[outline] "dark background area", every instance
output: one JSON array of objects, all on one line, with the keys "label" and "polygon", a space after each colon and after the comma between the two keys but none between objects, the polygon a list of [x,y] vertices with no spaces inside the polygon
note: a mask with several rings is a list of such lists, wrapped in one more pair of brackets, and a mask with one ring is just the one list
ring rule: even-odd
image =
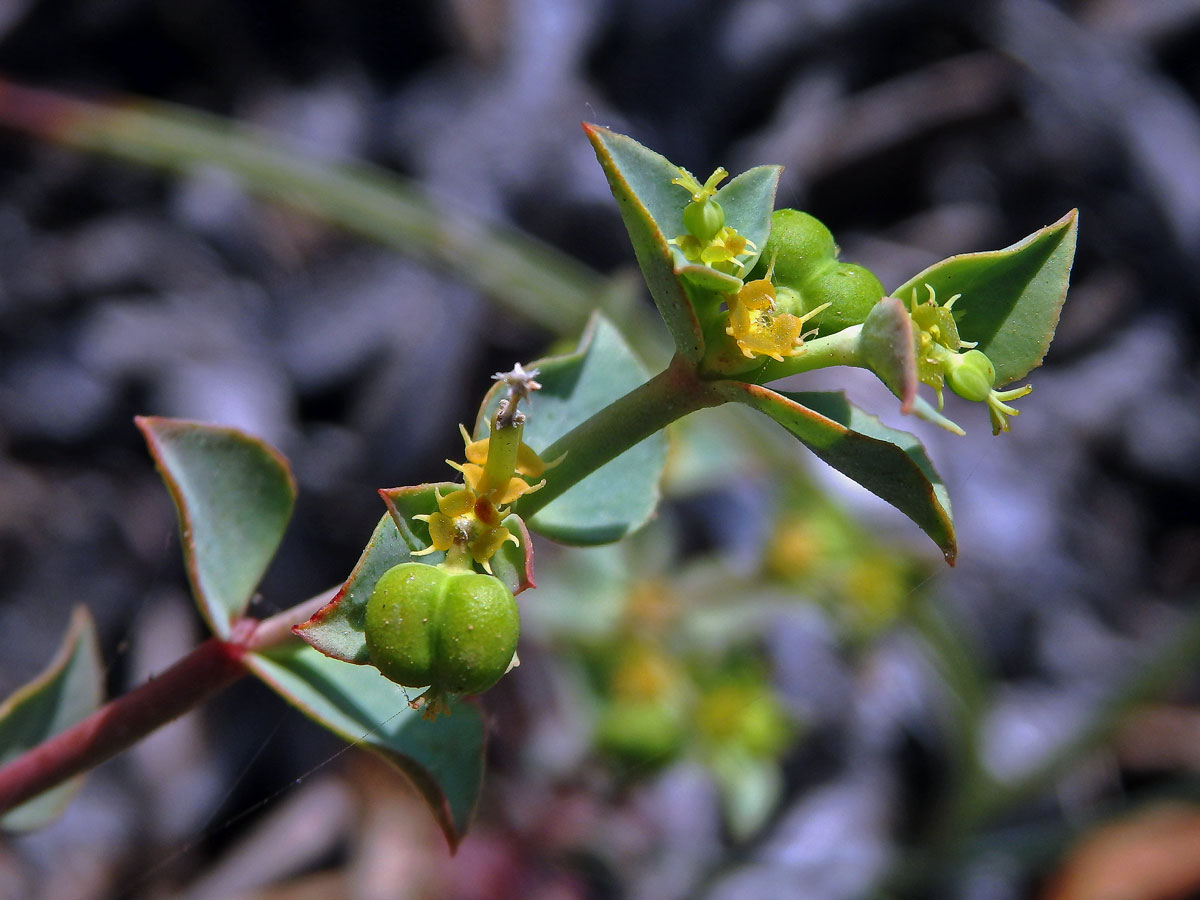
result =
[{"label": "dark background area", "polygon": [[[95,99],[128,93],[194,106],[283,134],[307,154],[366,159],[418,180],[433,196],[488,220],[512,223],[605,272],[633,265],[623,228],[578,122],[609,124],[696,172],[783,163],[779,205],[809,209],[832,227],[846,258],[872,267],[890,287],[944,255],[1004,246],[1078,207],[1081,227],[1072,288],[1055,343],[1010,434],[991,438],[979,410],[950,409],[970,430],[962,439],[890,418],[925,439],[954,500],[963,558],[932,585],[1000,680],[989,719],[989,765],[1003,774],[1046,751],[1193,606],[1200,573],[1200,398],[1196,356],[1200,262],[1200,2],[995,0],[970,4],[915,0],[738,0],[722,3],[520,0],[426,4],[163,0],[15,0],[0,9],[0,75]],[[0,635],[0,695],[28,680],[51,656],[74,603],[87,603],[100,626],[113,694],[160,670],[200,639],[200,624],[187,599],[172,510],[131,420],[135,414],[173,415],[241,426],[282,448],[302,486],[297,516],[254,610],[265,616],[343,579],[381,512],[375,488],[440,479],[492,371],[539,356],[553,336],[436,268],[252,198],[216,170],[174,177],[0,133]],[[857,897],[939,782],[938,712],[911,649],[901,641],[883,645],[858,679],[846,659],[827,662],[845,692],[817,689],[817,737],[790,760],[788,805],[753,845],[729,851],[687,772],[666,778],[616,808],[600,849],[539,856],[539,830],[525,821],[551,786],[522,778],[499,735],[500,766],[479,833],[452,863],[431,834],[423,810],[374,763],[350,752],[293,788],[289,784],[342,746],[253,684],[245,684],[95,774],[65,819],[47,831],[0,845],[0,897],[231,896],[288,879],[256,896],[510,896],[480,885],[521,883],[532,897]],[[1132,772],[1116,750],[1089,761],[1039,812],[1082,820],[1104,800],[1162,775]],[[997,852],[952,877],[944,896],[1003,899],[1034,895],[1048,866]],[[869,526],[910,552],[927,553],[912,525],[832,476],[813,475]],[[842,386],[871,409],[888,409],[888,397],[868,380],[827,373],[816,384]],[[1193,722],[1195,693],[1184,684],[1170,710]],[[1165,768],[1185,772],[1200,764],[1194,742]],[[732,515],[723,504],[690,504],[679,515]],[[638,836],[653,833],[656,858],[639,852]],[[183,849],[148,880],[146,866]]]}]

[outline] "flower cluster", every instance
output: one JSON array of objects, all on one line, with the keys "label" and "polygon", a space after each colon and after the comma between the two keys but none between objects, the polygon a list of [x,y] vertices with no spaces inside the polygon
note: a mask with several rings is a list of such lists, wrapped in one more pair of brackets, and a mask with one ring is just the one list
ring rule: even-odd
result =
[{"label": "flower cluster", "polygon": [[738,277],[745,268],[745,262],[740,257],[751,257],[757,253],[757,247],[734,228],[725,224],[724,211],[714,197],[718,185],[728,174],[724,168],[718,168],[703,185],[687,169],[679,168],[679,176],[671,181],[688,191],[693,199],[683,211],[683,222],[687,232],[667,241],[679,248],[687,260]]},{"label": "flower cluster", "polygon": [[938,398],[937,410],[944,406],[943,388],[947,383],[954,392],[965,399],[987,404],[994,435],[1010,429],[1008,418],[1020,413],[1007,402],[1025,396],[1032,391],[1032,384],[1009,391],[995,391],[996,372],[993,363],[974,343],[961,340],[951,309],[961,295],[957,293],[939,306],[933,286],[925,284],[930,296],[926,302],[918,304],[915,288],[911,300],[911,314],[917,341],[917,374],[920,381],[934,388]]},{"label": "flower cluster", "polygon": [[494,378],[508,385],[508,395],[501,399],[488,436],[475,441],[461,425],[465,462],[446,461],[463,475],[464,486],[447,494],[436,493],[438,512],[413,517],[428,524],[431,546],[412,555],[421,555],[441,551],[464,560],[468,557],[491,574],[490,560],[505,542],[520,542],[502,522],[509,514],[508,504],[544,486],[545,480],[531,484],[549,468],[521,438],[525,417],[517,408],[518,402],[541,387],[535,380],[537,369],[526,371],[518,364],[511,373],[496,373]]}]

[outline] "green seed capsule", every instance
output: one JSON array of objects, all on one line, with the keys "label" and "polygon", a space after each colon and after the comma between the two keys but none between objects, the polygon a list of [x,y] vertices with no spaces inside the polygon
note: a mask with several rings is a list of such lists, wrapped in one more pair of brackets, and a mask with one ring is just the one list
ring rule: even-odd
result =
[{"label": "green seed capsule", "polygon": [[851,325],[861,324],[874,306],[884,295],[884,288],[876,276],[866,268],[852,263],[837,263],[828,270],[805,283],[800,289],[806,312],[815,309],[825,303],[831,303],[830,307],[812,319],[812,323],[817,326],[819,335],[824,336],[835,333]]},{"label": "green seed capsule", "polygon": [[767,265],[774,259],[774,279],[777,284],[798,288],[806,281],[834,266],[838,249],[831,232],[822,222],[808,213],[792,209],[777,209],[771,215],[771,232],[760,259],[759,267],[765,273]]},{"label": "green seed capsule", "polygon": [[507,671],[515,653],[519,632],[519,612],[514,597],[496,577],[478,573],[450,575],[443,599],[439,646],[438,685],[452,694],[477,694],[489,688]]},{"label": "green seed capsule", "polygon": [[963,398],[971,401],[980,402],[987,400],[995,384],[996,374],[994,366],[986,354],[976,348],[963,353],[947,357],[945,377],[947,382],[953,391]]},{"label": "green seed capsule", "polygon": [[470,572],[455,572],[411,561],[391,568],[379,579],[367,605],[364,632],[370,660],[390,680],[408,687],[430,687],[433,694],[475,694],[490,688],[507,670],[515,652],[519,631],[519,614],[514,597],[496,577]]}]

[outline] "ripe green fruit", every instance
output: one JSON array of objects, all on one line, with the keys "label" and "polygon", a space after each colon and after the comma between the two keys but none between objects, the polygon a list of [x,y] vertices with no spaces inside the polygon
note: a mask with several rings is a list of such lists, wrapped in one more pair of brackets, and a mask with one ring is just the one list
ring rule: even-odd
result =
[{"label": "ripe green fruit", "polygon": [[389,569],[378,581],[366,606],[365,637],[370,660],[390,680],[408,687],[430,686],[432,694],[477,694],[492,686],[509,669],[519,636],[519,612],[513,595],[496,577],[472,572],[457,572],[410,561]]},{"label": "ripe green fruit", "polygon": [[874,306],[884,295],[884,288],[876,276],[866,268],[852,263],[837,263],[824,273],[811,279],[800,288],[806,313],[827,302],[832,305],[812,320],[820,336],[832,334],[852,325],[861,324]]},{"label": "ripe green fruit", "polygon": [[976,348],[963,353],[948,356],[946,360],[946,381],[954,392],[965,399],[976,402],[986,401],[995,384],[996,374],[994,366],[986,354]]},{"label": "ripe green fruit", "polygon": [[774,260],[774,279],[777,284],[798,288],[807,280],[818,275],[835,264],[838,249],[831,232],[820,220],[805,212],[792,209],[778,209],[772,213],[770,235],[761,255],[759,264],[765,275],[766,267]]}]

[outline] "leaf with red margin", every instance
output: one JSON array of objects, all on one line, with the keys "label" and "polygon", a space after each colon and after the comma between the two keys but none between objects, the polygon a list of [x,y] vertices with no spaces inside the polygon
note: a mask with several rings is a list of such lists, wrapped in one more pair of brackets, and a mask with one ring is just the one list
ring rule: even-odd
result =
[{"label": "leaf with red margin", "polygon": [[244,612],[280,542],[293,509],[297,489],[286,460],[265,442],[232,428],[182,420],[154,417],[135,418],[177,508],[186,567],[196,601],[211,630],[221,639],[229,638],[231,622]]},{"label": "leaf with red margin", "polygon": [[917,378],[915,354],[915,342],[911,318],[902,301],[893,297],[885,297],[874,305],[863,324],[859,339],[863,361],[901,401],[901,412],[907,414],[911,412],[917,396]]},{"label": "leaf with red margin", "polygon": [[839,392],[786,393],[728,380],[718,387],[728,399],[749,405],[775,419],[821,459],[907,515],[938,544],[949,564],[954,565],[957,549],[948,495],[942,482],[919,441],[911,434],[884,426],[877,418],[855,407]]},{"label": "leaf with red margin", "polygon": [[583,127],[605,174],[634,248],[635,255],[653,299],[672,337],[678,352],[688,361],[697,362],[703,357],[704,342],[700,323],[675,272],[675,263],[668,241],[648,204],[670,192],[676,195],[670,200],[678,209],[679,222],[671,236],[683,232],[681,215],[686,195],[677,187],[671,185],[671,179],[678,176],[678,169],[663,157],[627,137],[598,126],[585,123]]},{"label": "leaf with red margin", "polygon": [[378,579],[392,567],[411,560],[411,548],[398,531],[392,517],[386,513],[379,521],[360,558],[347,580],[334,598],[305,622],[295,626],[292,630],[299,637],[325,655],[344,662],[365,665],[370,663],[364,636],[364,628],[366,605]]},{"label": "leaf with red margin", "polygon": [[406,774],[428,803],[452,850],[457,847],[467,828],[479,796],[484,770],[485,729],[482,713],[473,702],[455,701],[449,714],[428,722],[408,706],[409,693],[370,667],[349,665],[328,657],[309,646],[293,642],[246,655],[246,664],[256,675],[312,719],[352,744],[359,744],[375,752]]},{"label": "leaf with red margin", "polygon": [[[55,657],[43,672],[0,703],[0,764],[7,761],[73,726],[100,707],[103,700],[103,668],[93,619],[85,607],[77,606],[73,611],[67,633]],[[78,776],[10,810],[0,818],[0,827],[7,831],[33,830],[49,823],[63,811],[83,783],[83,776]]]}]

